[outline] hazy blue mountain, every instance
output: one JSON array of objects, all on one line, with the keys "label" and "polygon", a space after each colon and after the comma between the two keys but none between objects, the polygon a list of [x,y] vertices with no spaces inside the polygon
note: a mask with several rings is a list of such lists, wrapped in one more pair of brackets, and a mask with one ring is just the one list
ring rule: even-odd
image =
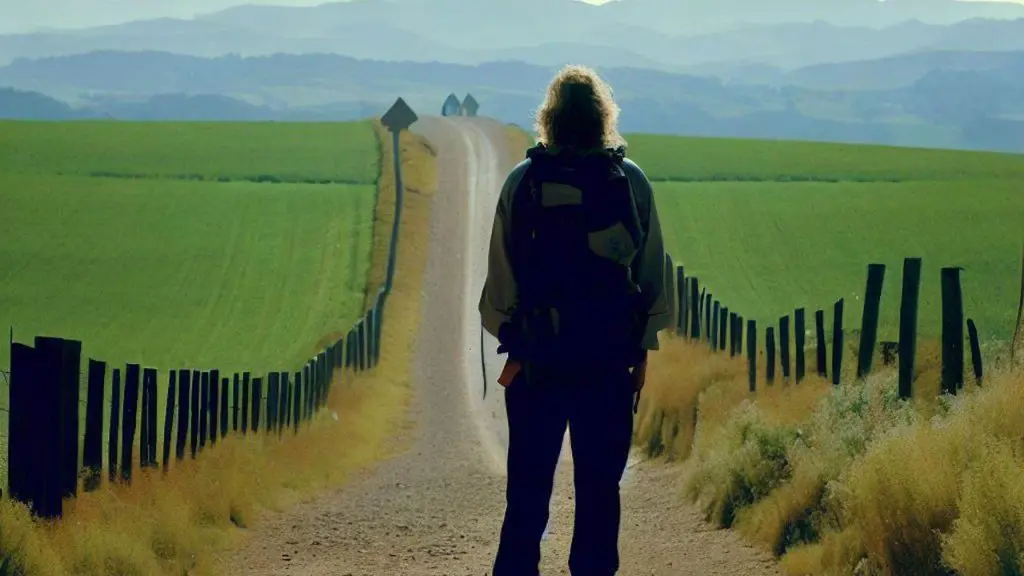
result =
[{"label": "hazy blue mountain", "polygon": [[734,77],[736,68],[756,64],[790,69],[820,63],[877,58],[919,50],[1024,50],[1024,20],[963,20],[978,16],[1024,17],[1024,5],[944,0],[774,0],[754,3],[749,0],[618,0],[599,7],[572,0],[355,0],[306,8],[246,5],[187,20],[165,18],[83,30],[0,36],[0,65],[24,57],[60,56],[99,50],[163,51],[196,56],[333,53],[368,59],[469,64],[511,59],[546,65],[576,62],[602,66],[640,66],[676,71],[694,67]]},{"label": "hazy blue mountain", "polygon": [[[20,61],[0,69],[0,84],[34,90],[73,102],[75,114],[146,120],[348,120],[382,113],[400,94],[413,108],[433,115],[450,93],[472,93],[482,105],[481,114],[528,126],[555,67],[513,62],[495,62],[472,66],[440,63],[377,62],[332,55],[281,55],[247,58],[232,56],[209,59],[163,53],[98,52],[67,57]],[[713,78],[626,67],[602,69],[622,106],[622,130],[718,136],[798,139],[1024,151],[1015,132],[1024,116],[1024,65],[1018,55],[993,54],[1002,65],[968,70],[933,69],[898,88],[878,90],[823,90],[792,86],[744,85]],[[65,108],[54,109],[56,118],[68,117]]]},{"label": "hazy blue mountain", "polygon": [[755,25],[823,21],[837,25],[850,26],[886,27],[912,20],[944,25],[974,18],[1014,19],[1024,16],[1024,7],[1010,3],[998,2],[965,2],[953,0],[769,0],[758,2],[743,0],[624,0],[607,5],[615,20],[624,23],[648,26],[661,32],[682,33],[718,32],[734,28],[739,24]]},{"label": "hazy blue mountain", "polygon": [[51,120],[68,120],[82,117],[83,113],[74,109],[67,104],[36,92],[26,91],[0,87],[0,119]]},{"label": "hazy blue mountain", "polygon": [[900,88],[912,85],[934,71],[985,71],[997,76],[1024,78],[1024,50],[1009,52],[949,51],[939,51],[915,53],[878,59],[817,65],[798,69],[786,74],[780,74],[773,77],[774,82],[825,90],[882,90]]}]

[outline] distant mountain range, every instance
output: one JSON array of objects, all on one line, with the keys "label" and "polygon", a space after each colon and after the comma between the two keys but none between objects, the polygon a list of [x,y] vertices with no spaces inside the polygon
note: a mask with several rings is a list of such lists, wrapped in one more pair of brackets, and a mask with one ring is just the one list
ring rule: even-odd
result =
[{"label": "distant mountain range", "polygon": [[308,8],[246,5],[190,19],[160,19],[78,30],[63,30],[0,36],[0,65],[21,58],[60,56],[100,50],[161,51],[204,57],[288,54],[340,54],[364,59],[472,64],[513,59],[546,66],[577,62],[599,66],[640,67],[744,79],[753,66],[775,74],[808,65],[878,58],[925,50],[994,51],[1024,50],[1024,5],[995,2],[962,2],[951,0],[714,0],[617,0],[598,7],[571,0],[354,0]]},{"label": "distant mountain range", "polygon": [[[276,120],[280,121],[345,120],[380,114],[399,94],[422,114],[438,114],[448,93],[472,93],[482,105],[481,114],[528,126],[554,68],[517,62],[495,62],[478,65],[369,61],[334,55],[281,55],[246,58],[235,56],[204,58],[155,52],[98,52],[73,56],[19,61],[0,69],[0,85],[17,88],[0,92],[0,118],[113,118],[131,120]],[[760,85],[646,69],[621,67],[602,69],[623,108],[621,123],[624,131],[743,137],[821,140],[1024,152],[1024,53],[1020,52],[941,52],[801,69],[780,75],[780,83]]]}]

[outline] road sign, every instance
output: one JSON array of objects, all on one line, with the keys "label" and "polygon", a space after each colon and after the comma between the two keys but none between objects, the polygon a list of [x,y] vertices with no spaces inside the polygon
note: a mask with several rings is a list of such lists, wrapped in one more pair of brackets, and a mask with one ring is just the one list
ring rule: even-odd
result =
[{"label": "road sign", "polygon": [[381,119],[382,124],[392,132],[396,133],[407,128],[419,119],[414,111],[409,107],[400,96],[390,109],[385,113]]},{"label": "road sign", "polygon": [[450,94],[445,101],[443,105],[442,112],[442,116],[453,116],[459,114],[462,106],[458,98],[455,94]]},{"label": "road sign", "polygon": [[467,94],[467,95],[463,101],[462,106],[466,116],[476,116],[479,108],[479,105],[475,99],[471,94]]}]

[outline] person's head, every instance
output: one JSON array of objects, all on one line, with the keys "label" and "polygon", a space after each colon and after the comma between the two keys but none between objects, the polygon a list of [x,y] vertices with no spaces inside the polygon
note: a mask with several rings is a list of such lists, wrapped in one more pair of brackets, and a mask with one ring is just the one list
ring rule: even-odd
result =
[{"label": "person's head", "polygon": [[618,107],[613,98],[611,89],[594,70],[581,66],[571,65],[563,68],[549,84],[544,102],[537,111],[535,127],[539,141],[548,146],[587,149],[620,146],[626,144],[617,130]]}]

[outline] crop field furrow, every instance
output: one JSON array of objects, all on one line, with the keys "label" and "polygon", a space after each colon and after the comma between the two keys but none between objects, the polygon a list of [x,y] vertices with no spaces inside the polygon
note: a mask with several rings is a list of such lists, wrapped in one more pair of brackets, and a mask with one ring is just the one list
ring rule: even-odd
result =
[{"label": "crop field furrow", "polygon": [[[244,250],[246,244],[244,219],[231,219],[222,223],[222,232],[226,240],[218,271],[210,274],[208,279],[211,285],[205,288],[211,290],[206,316],[212,319],[208,326],[201,327],[195,337],[209,347],[216,347],[220,342],[237,336],[225,331],[226,323],[216,321],[216,314],[231,308],[236,296],[232,280],[244,266],[247,255]],[[189,282],[190,287],[195,283]]]}]

